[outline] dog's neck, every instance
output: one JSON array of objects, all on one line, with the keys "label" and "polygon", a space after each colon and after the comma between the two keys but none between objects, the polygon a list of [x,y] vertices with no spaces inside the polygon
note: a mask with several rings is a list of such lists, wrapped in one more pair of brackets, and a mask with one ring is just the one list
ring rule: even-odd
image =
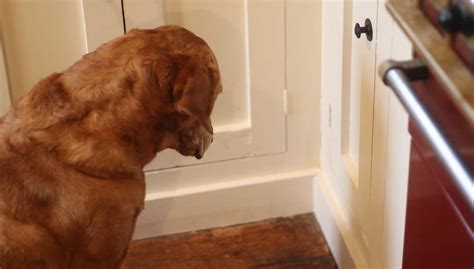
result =
[{"label": "dog's neck", "polygon": [[[162,106],[157,110],[158,103],[149,100],[159,100],[158,91],[140,91],[138,95],[131,90],[115,92],[114,85],[92,91],[79,85],[74,76],[66,76],[62,79],[60,74],[53,74],[37,84],[19,104],[12,109],[5,119],[9,125],[9,141],[13,148],[27,150],[31,146],[44,147],[45,154],[56,156],[58,160],[82,173],[99,178],[143,178],[143,167],[155,157],[156,153],[166,148],[173,148],[178,142],[176,136],[172,133],[173,126],[160,126],[160,122],[166,123],[169,115],[169,110]],[[95,94],[101,96],[101,99],[93,98]]]},{"label": "dog's neck", "polygon": [[130,127],[131,132],[121,132],[119,128],[94,127],[94,129],[88,128],[88,121],[83,119],[75,123],[61,124],[44,129],[36,130],[29,130],[23,126],[21,120],[8,123],[8,132],[5,136],[9,148],[18,153],[27,155],[32,147],[41,148],[46,156],[53,157],[65,165],[91,177],[107,179],[143,179],[143,167],[153,159],[159,151],[172,147],[177,141],[172,134],[162,130],[153,130],[153,126],[142,126]]}]

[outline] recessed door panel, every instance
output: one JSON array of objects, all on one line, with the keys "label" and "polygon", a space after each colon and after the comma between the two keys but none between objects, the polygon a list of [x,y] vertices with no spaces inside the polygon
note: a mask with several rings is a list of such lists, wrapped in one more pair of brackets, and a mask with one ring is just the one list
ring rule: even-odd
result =
[{"label": "recessed door panel", "polygon": [[215,133],[214,143],[201,161],[181,156],[174,151],[168,150],[160,154],[146,169],[151,170],[240,158],[257,155],[281,152],[285,151],[285,118],[283,100],[285,70],[284,61],[284,1],[261,1],[231,0],[227,1],[207,0],[200,1],[190,0],[164,0],[163,5],[164,23],[183,26],[205,39],[213,50],[219,62],[224,89],[217,101],[212,117]]},{"label": "recessed door panel", "polygon": [[[342,87],[333,93],[333,101],[331,105],[331,115],[334,115],[332,131],[336,143],[331,146],[331,167],[334,172],[336,183],[346,198],[355,222],[355,226],[365,234],[369,220],[371,175],[373,118],[375,71],[376,32],[375,28],[377,24],[377,1],[345,1],[343,11],[344,17],[343,28]],[[357,23],[364,28],[366,19],[370,19],[372,26],[372,40],[368,39],[366,34],[361,34],[360,38],[357,38],[354,29]]]}]

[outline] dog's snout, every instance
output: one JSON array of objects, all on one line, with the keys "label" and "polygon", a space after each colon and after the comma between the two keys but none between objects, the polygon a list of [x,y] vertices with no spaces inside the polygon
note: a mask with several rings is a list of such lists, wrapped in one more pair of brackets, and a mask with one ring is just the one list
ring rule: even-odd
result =
[{"label": "dog's snout", "polygon": [[202,155],[199,149],[196,149],[194,153],[194,156],[198,159],[202,159]]}]

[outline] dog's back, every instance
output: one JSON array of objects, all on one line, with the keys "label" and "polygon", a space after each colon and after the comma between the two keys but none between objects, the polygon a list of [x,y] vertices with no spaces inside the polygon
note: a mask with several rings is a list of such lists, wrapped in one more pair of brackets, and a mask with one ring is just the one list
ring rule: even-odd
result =
[{"label": "dog's back", "polygon": [[[144,180],[108,179],[96,178],[83,174],[61,162],[60,154],[36,141],[25,127],[25,122],[12,111],[0,121],[0,269],[79,268],[118,268],[127,248],[136,218],[143,206],[144,192]],[[37,94],[42,94],[42,89],[36,87]],[[27,99],[36,94],[33,92]]]},{"label": "dog's back", "polygon": [[[10,147],[9,142],[12,125],[7,123],[7,118],[0,118],[0,268],[64,268],[66,264],[60,264],[61,259],[55,256],[63,254],[61,247],[50,232],[36,223],[35,218],[47,218],[43,210],[52,201],[46,192],[41,194],[34,189],[39,185],[28,185],[41,177],[41,168],[35,165],[35,160],[26,161],[24,157]],[[31,170],[36,170],[39,174],[31,174]],[[25,151],[32,150],[25,147]]]}]

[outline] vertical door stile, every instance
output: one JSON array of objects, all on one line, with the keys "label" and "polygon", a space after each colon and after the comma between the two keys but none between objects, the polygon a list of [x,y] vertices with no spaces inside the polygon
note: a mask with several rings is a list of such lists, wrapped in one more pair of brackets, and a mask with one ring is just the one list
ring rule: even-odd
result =
[{"label": "vertical door stile", "polygon": [[[11,104],[11,99],[9,91],[8,79],[3,48],[3,43],[1,34],[1,30],[0,32],[0,117],[4,115],[8,110]],[[1,24],[0,26],[0,31],[1,29]]]},{"label": "vertical door stile", "polygon": [[109,0],[105,1],[101,0],[82,0],[82,4],[83,10],[88,52],[93,51],[102,44],[112,39],[124,34],[123,21],[123,17],[121,0]]},{"label": "vertical door stile", "polygon": [[[370,192],[370,200],[369,219],[371,219],[368,228],[369,233],[368,236],[370,244],[371,261],[371,265],[375,267],[384,267],[383,258],[384,252],[383,233],[385,189],[385,183],[387,179],[387,159],[388,129],[390,102],[390,92],[381,80],[376,78],[375,82],[374,103],[373,138]],[[383,60],[392,58],[393,21],[385,8],[385,0],[381,0],[378,6],[378,16],[376,29],[377,35],[376,66],[379,66]]]},{"label": "vertical door stile", "polygon": [[121,0],[123,12],[124,25],[127,32],[133,29],[151,29],[155,28],[164,24],[163,0]]}]

